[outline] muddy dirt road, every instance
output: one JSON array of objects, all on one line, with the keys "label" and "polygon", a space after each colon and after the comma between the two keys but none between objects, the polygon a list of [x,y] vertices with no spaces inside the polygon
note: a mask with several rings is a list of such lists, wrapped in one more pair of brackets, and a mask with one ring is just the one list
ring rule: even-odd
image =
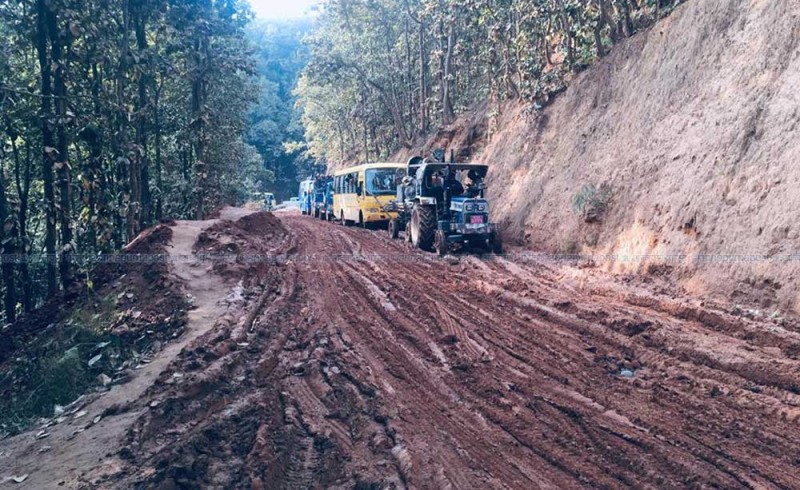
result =
[{"label": "muddy dirt road", "polygon": [[[227,214],[230,218],[198,227],[195,251],[274,259],[218,263],[206,270],[215,280],[189,279],[187,288],[225,284],[208,291],[203,319],[195,318],[187,334],[196,336],[163,368],[147,391],[109,415],[102,456],[78,470],[55,457],[49,465],[64,471],[41,484],[72,487],[149,488],[499,488],[654,487],[797,488],[800,484],[800,329],[793,323],[745,319],[676,295],[667,284],[613,281],[595,270],[494,258],[463,256],[441,259],[389,238],[386,232],[348,228],[292,214]],[[29,472],[35,450],[32,434],[22,434],[8,446],[18,461],[0,460],[2,471]],[[77,436],[91,446],[91,428]]]}]

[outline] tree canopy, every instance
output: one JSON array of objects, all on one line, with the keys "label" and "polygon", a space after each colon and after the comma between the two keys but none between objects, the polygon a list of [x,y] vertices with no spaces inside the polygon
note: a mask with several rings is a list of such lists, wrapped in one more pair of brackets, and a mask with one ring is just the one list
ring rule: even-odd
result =
[{"label": "tree canopy", "polygon": [[310,153],[316,158],[334,161],[373,161],[386,158],[400,147],[411,147],[418,138],[453,122],[457,114],[470,108],[477,102],[516,99],[528,102],[534,110],[542,107],[564,88],[571,74],[608,52],[614,44],[669,12],[681,0],[328,0],[308,40],[310,58],[295,89],[301,106]]},{"label": "tree canopy", "polygon": [[[247,30],[251,17],[248,5],[240,0],[0,0],[0,212],[6,320],[13,321],[17,309],[29,310],[40,300],[70,286],[82,270],[76,258],[117,251],[145,227],[164,218],[203,218],[223,202],[240,203],[271,180],[263,165],[266,154],[247,137],[254,106],[264,106],[259,90],[265,83],[260,74],[264,72]],[[8,260],[17,254],[26,254],[26,260]]]}]

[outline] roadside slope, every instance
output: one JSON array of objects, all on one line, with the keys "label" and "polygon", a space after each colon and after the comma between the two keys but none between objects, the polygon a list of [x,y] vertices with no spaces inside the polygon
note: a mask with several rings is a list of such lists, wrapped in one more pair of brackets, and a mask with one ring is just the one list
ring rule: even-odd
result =
[{"label": "roadside slope", "polygon": [[[60,415],[40,420],[40,424],[0,442],[0,479],[11,476],[24,477],[26,484],[33,488],[76,488],[84,486],[96,487],[96,480],[99,476],[117,471],[119,464],[115,456],[124,446],[124,436],[136,420],[153,408],[150,393],[155,385],[163,384],[170,367],[182,351],[218,325],[219,312],[234,309],[226,298],[230,288],[221,277],[211,272],[211,264],[193,259],[193,245],[206,228],[238,219],[252,212],[236,208],[224,208],[219,219],[203,221],[177,221],[169,226],[159,225],[151,230],[167,230],[165,251],[169,258],[163,274],[168,285],[156,290],[158,296],[173,295],[185,296],[194,306],[188,313],[178,309],[168,312],[173,317],[186,317],[179,326],[173,326],[168,332],[174,334],[155,342],[160,346],[133,344],[142,353],[125,365],[130,368],[107,371],[115,377],[109,380],[109,386],[89,386],[84,395],[63,408]],[[141,283],[126,286],[123,280],[126,276],[142,273],[142,269],[152,274],[162,265],[142,262],[141,268],[133,267],[113,282],[112,292],[119,292],[119,298],[125,296],[131,304],[116,302],[110,315],[133,325],[133,320],[124,309],[156,309],[159,300],[147,290],[153,284]],[[147,313],[137,312],[136,316],[151,322],[146,330],[138,332],[143,339],[159,334],[159,324]],[[97,326],[100,330],[111,329],[116,333],[112,344],[124,343],[120,327],[113,324]],[[155,233],[145,232],[127,247],[135,253],[144,253],[136,243]],[[47,329],[40,335],[50,340],[59,338]],[[186,307],[173,301],[175,308]],[[74,306],[65,303],[64,308],[68,310]],[[104,352],[105,357],[117,355]],[[109,296],[117,296],[102,290]],[[131,325],[124,329],[134,330]],[[107,301],[98,297],[100,303]]]},{"label": "roadside slope", "polygon": [[[498,218],[507,224],[509,236],[539,251],[634,255],[657,254],[688,256],[666,266],[651,267],[650,261],[605,261],[601,265],[617,272],[672,272],[692,294],[713,296],[765,308],[797,311],[800,304],[797,262],[780,259],[797,248],[800,231],[797,222],[800,142],[796,135],[800,104],[800,57],[798,53],[800,18],[791,2],[720,0],[692,0],[648,30],[616,46],[613,53],[574,79],[568,91],[530,121],[519,106],[506,106],[495,125],[473,114],[458,123],[467,128],[432,140],[429,146],[471,144],[473,149],[456,149],[476,160],[492,164],[490,188]],[[584,185],[611,186],[608,210],[599,222],[588,224],[572,211],[572,200]],[[729,259],[711,264],[696,260],[698,255],[756,255],[758,260]],[[465,135],[497,127],[490,141]]]}]

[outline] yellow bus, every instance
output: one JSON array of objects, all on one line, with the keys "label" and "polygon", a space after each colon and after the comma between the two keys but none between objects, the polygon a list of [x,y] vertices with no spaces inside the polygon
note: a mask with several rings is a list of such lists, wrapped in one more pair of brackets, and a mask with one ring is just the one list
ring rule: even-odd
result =
[{"label": "yellow bus", "polygon": [[335,172],[333,184],[334,193],[333,200],[333,208],[336,218],[343,224],[348,226],[356,224],[366,227],[372,225],[385,223],[396,216],[396,213],[383,211],[383,207],[396,197],[398,184],[406,174],[407,165],[400,163],[375,163],[355,166]]}]

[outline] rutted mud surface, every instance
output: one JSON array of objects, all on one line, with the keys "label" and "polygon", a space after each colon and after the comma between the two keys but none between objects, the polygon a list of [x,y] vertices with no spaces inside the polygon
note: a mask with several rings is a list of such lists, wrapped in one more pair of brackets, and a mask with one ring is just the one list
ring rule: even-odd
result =
[{"label": "rutted mud surface", "polygon": [[266,255],[268,267],[228,264],[225,269],[227,297],[214,309],[214,325],[179,353],[137,403],[141,409],[104,472],[83,479],[86,486],[158,488],[490,488],[663,487],[781,488],[800,486],[800,373],[800,329],[792,323],[757,322],[659,292],[657,288],[612,283],[593,271],[465,256],[442,259],[412,250],[403,242],[389,240],[386,233],[349,228],[284,213],[279,221],[263,217],[208,229],[195,251],[234,250],[238,255]]}]

